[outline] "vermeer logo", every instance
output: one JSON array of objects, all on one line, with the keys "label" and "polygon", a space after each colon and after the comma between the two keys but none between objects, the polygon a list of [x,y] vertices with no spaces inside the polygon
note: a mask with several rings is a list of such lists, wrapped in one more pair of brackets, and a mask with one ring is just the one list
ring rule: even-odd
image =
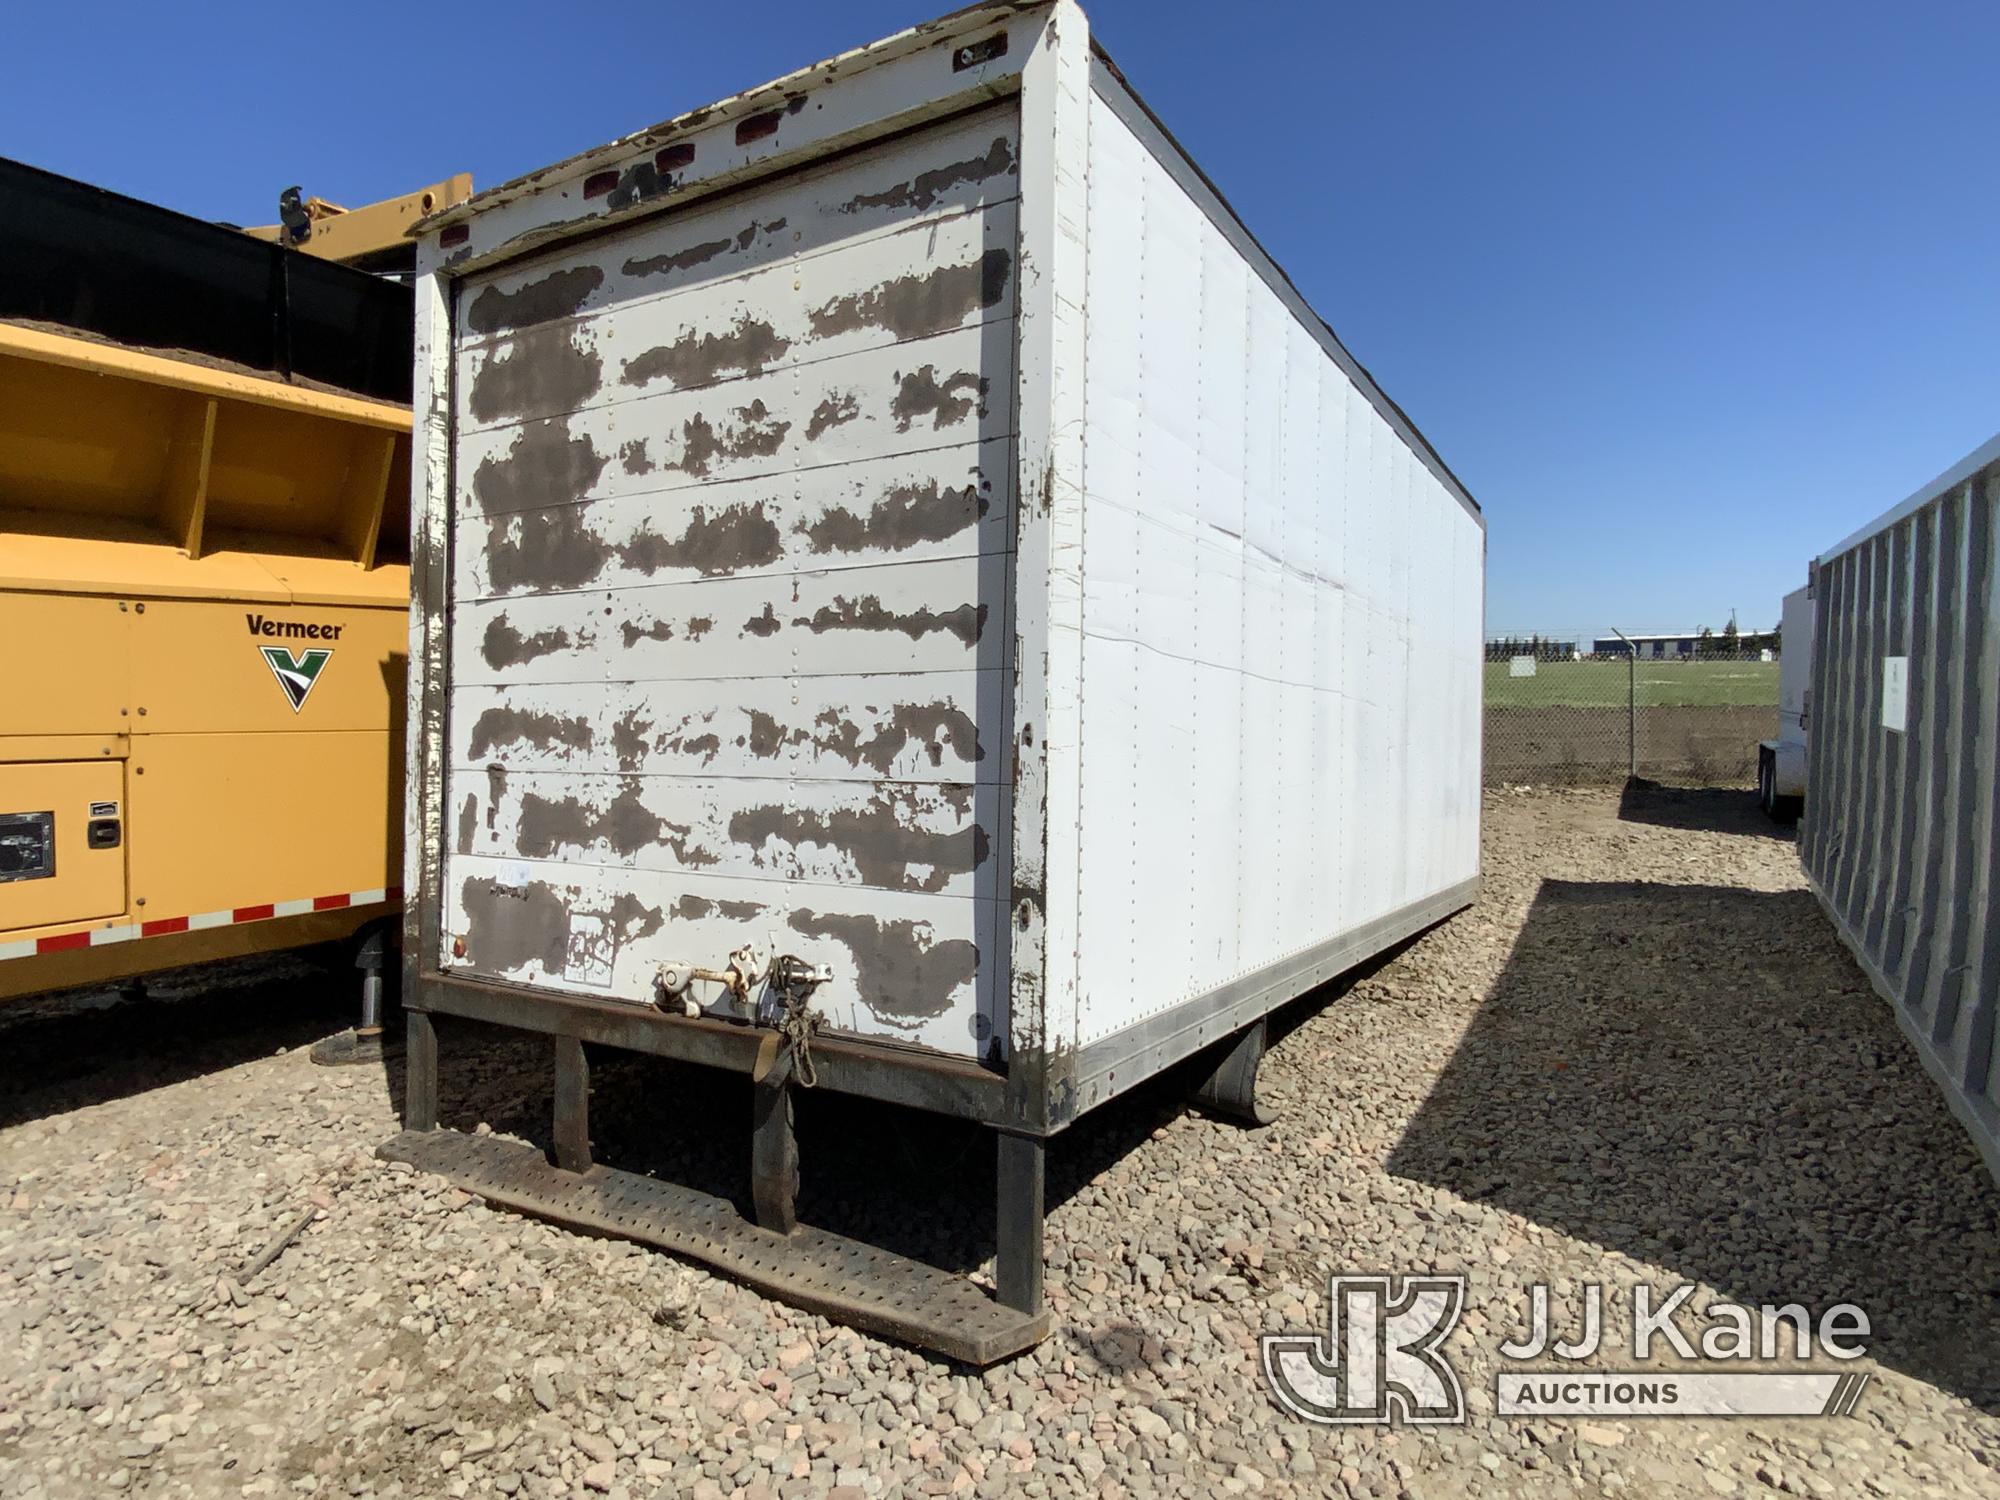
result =
[{"label": "vermeer logo", "polygon": [[338,640],[344,627],[342,624],[326,624],[293,620],[279,621],[257,613],[246,613],[246,622],[251,635],[269,638],[324,640]]},{"label": "vermeer logo", "polygon": [[309,649],[298,659],[286,648],[268,646],[260,648],[261,653],[284,691],[295,713],[301,709],[332,654],[328,649]]}]

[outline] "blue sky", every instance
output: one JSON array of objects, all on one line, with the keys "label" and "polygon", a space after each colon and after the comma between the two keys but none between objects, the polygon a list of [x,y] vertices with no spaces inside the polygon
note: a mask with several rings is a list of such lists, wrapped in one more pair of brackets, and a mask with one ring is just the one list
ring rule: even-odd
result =
[{"label": "blue sky", "polygon": [[[1492,630],[1641,630],[1770,623],[1812,556],[2000,430],[2000,195],[1993,194],[1993,59],[2000,54],[2000,6],[1970,3],[1349,4],[1224,6],[1101,0],[1088,7],[1098,37],[1344,340],[1425,430],[1488,511]],[[265,222],[286,183],[340,201],[369,201],[465,169],[483,187],[936,13],[943,1],[619,6],[491,1],[470,9],[396,5],[16,6],[7,20],[14,65],[0,97],[0,152],[206,217]]]}]

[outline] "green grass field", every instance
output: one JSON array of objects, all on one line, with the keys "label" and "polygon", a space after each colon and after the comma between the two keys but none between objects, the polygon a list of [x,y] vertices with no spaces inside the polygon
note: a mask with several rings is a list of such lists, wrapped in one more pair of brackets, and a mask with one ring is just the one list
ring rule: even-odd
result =
[{"label": "green grass field", "polygon": [[[1779,664],[1750,661],[1641,661],[1637,665],[1637,701],[1639,705],[1757,706],[1776,705],[1779,686]],[[1557,706],[1624,707],[1628,699],[1628,668],[1624,662],[1538,662],[1535,677],[1514,678],[1506,660],[1485,665],[1485,690],[1487,706],[1528,708]]]}]

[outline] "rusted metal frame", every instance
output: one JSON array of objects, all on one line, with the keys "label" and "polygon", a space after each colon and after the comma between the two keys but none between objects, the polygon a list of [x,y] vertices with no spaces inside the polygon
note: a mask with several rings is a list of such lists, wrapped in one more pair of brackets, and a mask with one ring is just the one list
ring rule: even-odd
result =
[{"label": "rusted metal frame", "polygon": [[1022,75],[1016,338],[1018,446],[1010,651],[1014,673],[1010,734],[1013,773],[1008,896],[1006,903],[1009,1058],[1007,1117],[1014,1129],[1047,1134],[1074,1057],[1077,1009],[1075,982],[1078,840],[1081,732],[1083,371],[1089,36],[1083,12],[1065,3],[1048,11]]},{"label": "rusted metal frame", "polygon": [[1076,1054],[1074,1107],[1052,1123],[1055,1129],[1151,1077],[1176,1062],[1237,1033],[1275,1009],[1473,903],[1481,882],[1475,877],[1188,1001],[1084,1047]]},{"label": "rusted metal frame", "polygon": [[1041,1311],[1044,1287],[1045,1172],[1047,1144],[1043,1138],[1002,1131],[997,1137],[995,1289],[999,1304],[1030,1315]]},{"label": "rusted metal frame", "polygon": [[600,1166],[584,1174],[567,1173],[549,1164],[536,1148],[494,1137],[447,1132],[402,1133],[380,1147],[378,1155],[436,1173],[497,1205],[592,1233],[636,1240],[712,1266],[763,1293],[875,1334],[913,1344],[976,1365],[992,1364],[1045,1339],[1053,1321],[1046,1308],[1019,1310],[994,1298],[964,1276],[802,1224],[790,1236],[773,1233],[746,1220],[730,1200],[680,1185]]},{"label": "rusted metal frame", "polygon": [[1276,1121],[1276,1112],[1258,1100],[1256,1084],[1259,1067],[1267,1048],[1268,1018],[1261,1017],[1221,1047],[1214,1067],[1195,1088],[1190,1096],[1199,1109],[1254,1127],[1266,1127]]},{"label": "rusted metal frame", "polygon": [[[415,230],[433,245],[447,228],[456,242],[443,250],[446,264],[465,275],[552,243],[728,191],[743,184],[916,128],[978,103],[989,102],[1017,89],[1045,6],[1012,4],[977,8],[934,21],[665,122],[489,190],[422,221]],[[952,43],[997,31],[1007,34],[1005,50],[971,68],[955,69]],[[774,114],[776,128],[756,139],[738,142],[738,126]],[[669,147],[693,153],[683,166],[670,165]]]},{"label": "rusted metal frame", "polygon": [[1402,409],[1381,390],[1367,370],[1348,351],[1327,323],[1315,312],[1206,175],[1129,84],[1107,55],[1098,50],[1091,59],[1090,87],[1151,152],[1177,183],[1334,363],[1340,367],[1392,429],[1484,531],[1486,522],[1476,501]]},{"label": "rusted metal frame", "polygon": [[406,900],[402,949],[405,1005],[415,1014],[427,1004],[431,978],[442,956],[446,695],[449,636],[448,577],[452,506],[453,282],[437,265],[435,243],[419,243],[413,293],[415,305],[413,421],[410,472],[410,639],[406,686],[404,880]]},{"label": "rusted metal frame", "polygon": [[406,1035],[403,1121],[405,1129],[411,1131],[432,1131],[438,1126],[438,1050],[435,1026],[431,1014],[418,1010],[408,1010],[405,1015]]},{"label": "rusted metal frame", "polygon": [[779,1047],[766,1067],[761,1054],[769,1049],[769,1040],[761,1047],[758,1068],[753,1073],[751,1176],[753,1209],[759,1227],[789,1236],[797,1228],[796,1203],[800,1171],[791,1086],[794,1058],[790,1047]]},{"label": "rusted metal frame", "polygon": [[[746,1074],[754,1073],[760,1046],[772,1033],[766,1029],[703,1017],[670,1015],[636,1004],[603,1001],[517,986],[467,980],[434,972],[426,974],[423,1009],[549,1035],[571,1035],[589,1042]],[[1005,1121],[1006,1078],[969,1061],[821,1033],[814,1038],[812,1050],[820,1088],[996,1125]]]},{"label": "rusted metal frame", "polygon": [[552,1159],[557,1167],[570,1172],[586,1172],[591,1166],[588,1101],[589,1091],[589,1067],[582,1040],[573,1036],[558,1034],[553,1043],[554,1066]]}]

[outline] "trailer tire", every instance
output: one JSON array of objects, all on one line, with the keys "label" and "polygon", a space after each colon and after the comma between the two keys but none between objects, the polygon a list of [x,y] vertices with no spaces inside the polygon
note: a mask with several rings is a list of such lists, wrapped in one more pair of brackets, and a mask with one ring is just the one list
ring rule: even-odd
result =
[{"label": "trailer tire", "polygon": [[1776,788],[1776,760],[1774,751],[1760,747],[1758,785],[1759,803],[1766,816],[1775,822],[1786,823],[1796,821],[1801,811],[1801,798],[1779,795]]}]

